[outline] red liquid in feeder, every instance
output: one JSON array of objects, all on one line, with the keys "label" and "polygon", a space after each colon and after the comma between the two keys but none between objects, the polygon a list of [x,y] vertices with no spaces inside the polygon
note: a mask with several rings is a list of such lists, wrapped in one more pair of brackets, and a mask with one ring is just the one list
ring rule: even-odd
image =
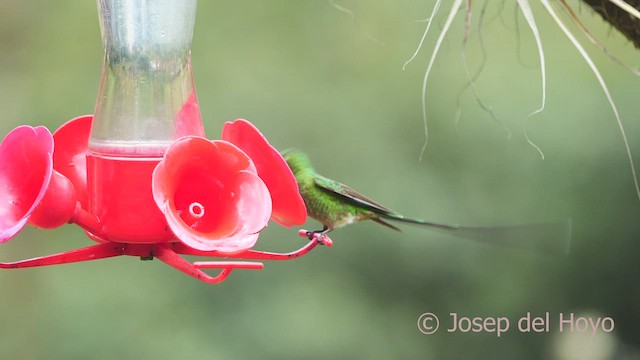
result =
[{"label": "red liquid in feeder", "polygon": [[97,217],[102,227],[101,233],[96,235],[104,240],[117,242],[132,243],[153,243],[173,241],[174,237],[168,227],[164,216],[157,207],[152,195],[152,174],[156,166],[163,158],[158,156],[144,157],[109,155],[100,154],[89,151],[87,158],[88,186],[90,195],[89,204],[89,211]]}]

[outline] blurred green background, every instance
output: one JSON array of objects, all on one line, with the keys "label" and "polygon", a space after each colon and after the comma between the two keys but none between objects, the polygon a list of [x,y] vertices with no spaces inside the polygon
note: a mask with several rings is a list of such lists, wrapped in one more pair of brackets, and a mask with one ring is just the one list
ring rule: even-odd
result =
[{"label": "blurred green background", "polygon": [[[463,13],[459,14],[437,60],[426,92],[431,139],[422,163],[418,159],[424,138],[420,104],[421,80],[438,31],[444,23],[444,10],[438,17],[420,55],[403,73],[402,69],[421,37],[433,0],[339,1],[356,15],[357,22],[327,1],[200,1],[193,44],[194,75],[208,137],[217,138],[223,122],[241,117],[251,120],[279,148],[297,147],[308,151],[321,173],[346,183],[399,212],[426,219],[476,225],[507,224],[573,218],[572,252],[566,256],[548,256],[482,245],[411,227],[398,234],[371,222],[333,232],[334,248],[321,248],[295,261],[266,263],[263,272],[237,271],[222,285],[204,285],[160,263],[123,258],[45,268],[0,272],[0,358],[36,359],[237,358],[312,358],[640,359],[640,220],[640,202],[635,195],[623,144],[612,113],[592,73],[539,4],[533,4],[545,46],[548,68],[548,102],[546,110],[528,121],[529,136],[546,152],[544,161],[523,137],[523,119],[540,104],[538,54],[521,14],[516,26],[513,2],[489,2],[483,32],[488,61],[476,83],[481,98],[513,132],[512,138],[477,103],[469,90],[461,95],[462,117],[454,123],[458,97],[466,83],[462,59]],[[93,111],[101,71],[102,53],[96,7],[93,1],[4,1],[0,2],[0,134],[5,134],[19,124],[46,125],[52,130],[70,118]],[[638,166],[640,159],[639,78],[617,65],[593,46],[586,45],[607,81],[621,112]],[[91,244],[78,227],[66,226],[53,232],[28,228],[2,248],[2,260],[17,260]],[[509,316],[512,328],[506,335],[446,332],[452,311],[462,316]],[[578,6],[580,16],[612,52],[636,66],[639,52],[590,12]],[[558,314],[614,318],[613,333],[558,332]],[[280,252],[303,245],[295,231],[273,225],[264,231],[256,248]],[[551,322],[549,334],[519,333],[514,322],[528,312],[540,316],[549,311]],[[439,315],[442,329],[433,335],[422,335],[415,324],[425,311]],[[468,64],[473,71],[481,62],[481,45],[475,32],[468,46]],[[481,4],[474,4],[474,29]],[[319,226],[310,220],[307,229]]]}]

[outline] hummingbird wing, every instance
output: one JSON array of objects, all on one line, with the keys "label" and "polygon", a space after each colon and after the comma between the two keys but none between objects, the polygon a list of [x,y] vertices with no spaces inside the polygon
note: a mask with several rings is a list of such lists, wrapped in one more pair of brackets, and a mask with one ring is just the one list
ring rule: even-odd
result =
[{"label": "hummingbird wing", "polygon": [[[374,213],[385,219],[402,222],[438,228],[448,230],[455,230],[459,228],[459,225],[444,224],[406,217],[363,195],[349,186],[328,178],[318,175],[315,179],[315,184],[320,188],[356,206],[361,207]],[[380,219],[374,219],[377,223],[390,227],[399,231],[400,229]]]},{"label": "hummingbird wing", "polygon": [[331,179],[329,179],[318,174],[314,180],[317,187],[346,202],[358,207],[359,207],[370,211],[380,216],[370,219],[376,222],[397,231],[401,231],[401,229],[383,220],[382,218],[391,218],[395,212],[367,197],[346,185]]},{"label": "hummingbird wing", "polygon": [[388,208],[365,196],[348,186],[334,180],[319,175],[314,178],[316,186],[332,194],[353,205],[358,206],[382,216],[389,216],[396,213]]}]

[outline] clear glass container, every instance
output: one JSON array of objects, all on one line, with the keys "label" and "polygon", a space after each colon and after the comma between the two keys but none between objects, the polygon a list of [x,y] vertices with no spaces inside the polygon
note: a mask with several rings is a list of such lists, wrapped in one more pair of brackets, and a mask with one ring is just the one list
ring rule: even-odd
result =
[{"label": "clear glass container", "polygon": [[91,152],[104,155],[127,156],[161,156],[174,139],[187,135],[205,136],[192,77],[191,48],[197,0],[98,0],[99,17],[104,49],[104,58],[101,81],[97,99],[89,146]]},{"label": "clear glass container", "polygon": [[102,75],[91,131],[87,156],[88,210],[100,221],[99,237],[91,234],[97,241],[112,241],[128,243],[156,243],[176,240],[167,226],[165,218],[154,202],[151,184],[153,171],[172,142],[185,135],[205,136],[193,81],[190,50],[195,18],[197,0],[97,0],[104,51]]}]

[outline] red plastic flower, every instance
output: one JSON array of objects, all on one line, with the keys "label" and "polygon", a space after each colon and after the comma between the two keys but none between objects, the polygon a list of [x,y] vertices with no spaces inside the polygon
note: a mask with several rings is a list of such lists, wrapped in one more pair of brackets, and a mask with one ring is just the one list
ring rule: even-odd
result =
[{"label": "red plastic flower", "polygon": [[152,188],[156,204],[165,215],[169,226],[178,239],[192,248],[205,251],[217,251],[225,253],[235,253],[252,247],[257,240],[259,232],[266,226],[271,214],[271,201],[268,189],[257,175],[255,166],[249,157],[234,145],[224,141],[211,141],[198,137],[183,137],[172,144],[166,152],[164,158],[156,168],[153,174]]},{"label": "red plastic flower", "polygon": [[0,243],[7,241],[20,231],[28,222],[35,226],[45,228],[54,228],[60,226],[70,220],[76,208],[76,199],[74,187],[67,178],[53,169],[53,161],[52,156],[54,145],[53,137],[47,128],[41,127],[20,126],[9,133],[0,145]]},{"label": "red plastic flower", "polygon": [[191,136],[180,138],[169,147],[153,174],[152,188],[155,202],[166,217],[168,225],[178,239],[191,248],[206,251],[215,251],[230,254],[250,249],[257,241],[259,232],[266,226],[270,218],[285,226],[301,224],[306,220],[306,209],[298,191],[295,179],[282,156],[272,147],[254,126],[244,119],[225,124],[221,140],[210,141],[201,137]]}]

